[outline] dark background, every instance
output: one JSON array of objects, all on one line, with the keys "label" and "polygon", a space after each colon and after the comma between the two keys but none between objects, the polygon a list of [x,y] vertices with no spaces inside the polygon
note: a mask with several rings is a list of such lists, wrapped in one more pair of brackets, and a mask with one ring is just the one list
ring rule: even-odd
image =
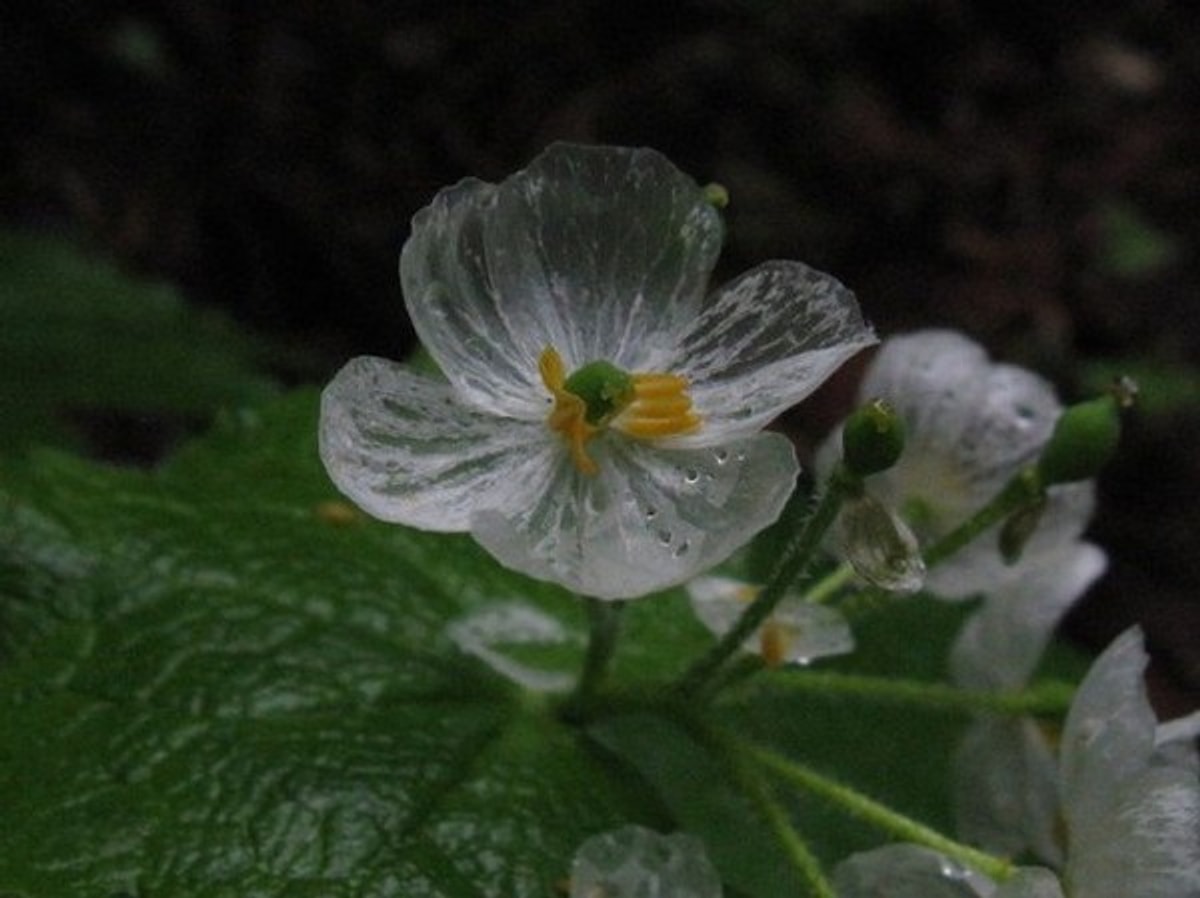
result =
[{"label": "dark background", "polygon": [[[936,324],[962,328],[1003,357],[1046,373],[1071,400],[1098,388],[1102,371],[1150,370],[1154,383],[1196,385],[1200,348],[1196,247],[1200,235],[1200,16],[1186,0],[1069,3],[870,0],[638,2],[236,2],[232,0],[91,3],[46,0],[0,14],[0,195],[7,224],[72,236],[116,258],[128,271],[172,281],[192,302],[223,307],[248,329],[302,348],[275,372],[287,382],[321,382],[352,353],[400,356],[412,346],[395,272],[408,220],[440,188],[469,173],[494,181],[519,168],[553,139],[655,146],[701,182],[719,181],[732,195],[723,277],[771,257],[800,258],[850,284],[881,334]],[[1199,402],[1147,402],[1132,414],[1120,457],[1101,477],[1102,503],[1091,534],[1112,555],[1112,569],[1068,623],[1071,634],[1094,649],[1135,619],[1144,621],[1156,659],[1156,697],[1166,713],[1200,703]],[[804,451],[846,410],[853,370],[787,420]]]}]

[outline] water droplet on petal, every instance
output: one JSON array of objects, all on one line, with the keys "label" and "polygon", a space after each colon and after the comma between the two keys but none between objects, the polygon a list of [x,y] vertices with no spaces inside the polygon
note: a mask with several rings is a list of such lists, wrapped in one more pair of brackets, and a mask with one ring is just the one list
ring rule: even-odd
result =
[{"label": "water droplet on petal", "polygon": [[689,551],[690,547],[690,541],[685,539],[676,547],[672,555],[677,558],[681,557]]},{"label": "water droplet on petal", "polygon": [[687,484],[694,484],[700,479],[700,472],[694,468],[687,468],[684,473],[684,479]]},{"label": "water droplet on petal", "polygon": [[659,540],[664,546],[671,544],[674,535],[669,530],[663,529],[657,532],[657,536]]},{"label": "water droplet on petal", "polygon": [[713,456],[718,465],[723,465],[727,463],[729,459],[729,454],[728,450],[722,448],[714,451]]}]

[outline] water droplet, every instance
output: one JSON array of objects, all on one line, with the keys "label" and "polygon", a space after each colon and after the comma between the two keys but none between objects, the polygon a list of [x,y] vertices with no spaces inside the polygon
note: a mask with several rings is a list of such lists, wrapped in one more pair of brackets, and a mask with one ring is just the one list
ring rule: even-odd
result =
[{"label": "water droplet", "polygon": [[681,557],[689,551],[690,547],[690,541],[685,539],[677,546],[673,552],[673,556],[677,558]]},{"label": "water droplet", "polygon": [[657,518],[659,512],[657,508],[652,506],[648,506],[644,513],[646,521],[652,521]]},{"label": "water droplet", "polygon": [[700,479],[700,472],[694,468],[689,468],[684,471],[684,479],[687,484],[694,484]]},{"label": "water droplet", "polygon": [[669,545],[674,537],[670,530],[662,529],[657,532],[657,536],[660,542],[664,545]]},{"label": "water droplet", "polygon": [[744,462],[746,459],[746,453],[740,450],[736,452],[734,457],[736,462]]},{"label": "water droplet", "polygon": [[717,450],[713,453],[715,461],[719,465],[725,465],[729,459],[729,453],[727,449],[722,448]]}]

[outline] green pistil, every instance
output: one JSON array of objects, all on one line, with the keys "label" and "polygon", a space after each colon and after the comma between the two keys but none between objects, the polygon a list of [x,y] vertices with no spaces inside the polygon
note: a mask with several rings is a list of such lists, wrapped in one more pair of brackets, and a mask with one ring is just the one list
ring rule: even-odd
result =
[{"label": "green pistil", "polygon": [[634,382],[631,375],[604,360],[596,360],[588,363],[577,369],[565,381],[562,388],[581,399],[586,405],[585,422],[593,426],[602,426],[627,407],[634,397]]}]

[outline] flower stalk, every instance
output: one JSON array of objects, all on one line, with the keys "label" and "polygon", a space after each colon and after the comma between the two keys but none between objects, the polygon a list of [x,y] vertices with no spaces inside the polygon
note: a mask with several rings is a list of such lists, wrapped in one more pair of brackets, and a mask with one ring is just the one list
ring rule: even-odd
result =
[{"label": "flower stalk", "polygon": [[564,714],[568,719],[579,720],[585,719],[605,679],[616,648],[620,631],[620,619],[625,603],[582,597],[589,623],[589,639],[580,676],[575,689],[564,706]]},{"label": "flower stalk", "polygon": [[886,806],[879,802],[800,763],[755,746],[747,745],[741,749],[764,768],[783,780],[820,797],[841,808],[852,816],[887,832],[900,839],[933,849],[998,881],[1006,880],[1015,873],[1016,867],[1008,861],[956,841],[929,827]]}]

